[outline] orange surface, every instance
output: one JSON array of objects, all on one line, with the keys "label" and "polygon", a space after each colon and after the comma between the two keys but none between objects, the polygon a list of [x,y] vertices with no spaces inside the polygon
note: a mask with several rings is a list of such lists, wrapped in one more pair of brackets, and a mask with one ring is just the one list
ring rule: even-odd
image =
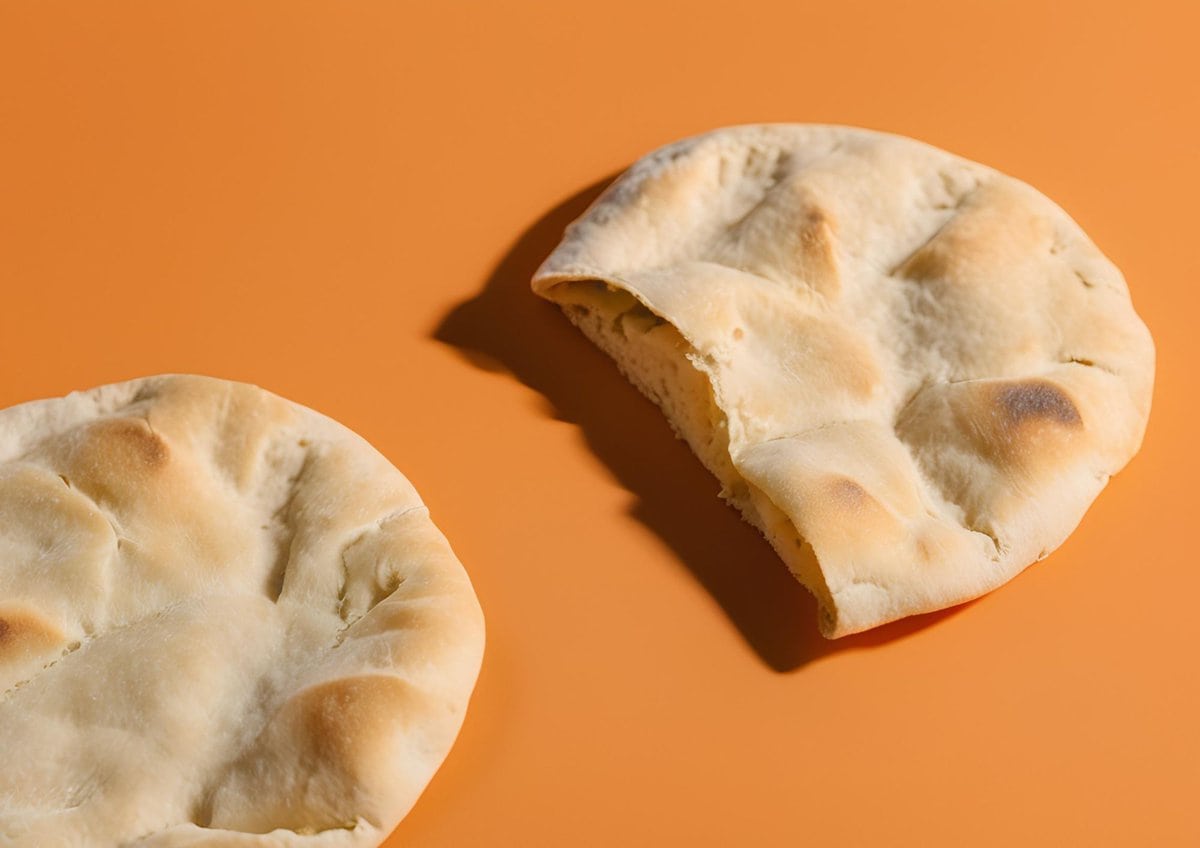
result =
[{"label": "orange surface", "polygon": [[[613,2],[587,4],[3,2],[0,16],[0,405],[150,373],[189,370],[255,382],[334,416],[370,439],[414,481],[469,569],[489,618],[489,653],[459,746],[388,846],[1200,845],[1199,566],[1195,547],[1198,279],[1196,200],[1200,174],[1196,3],[1137,2],[1118,12],[1093,3]],[[715,498],[716,487],[652,408],[549,306],[527,294],[527,278],[598,183],[657,145],[710,127],[765,119],[850,123],[910,134],[1029,180],[1063,205],[1123,269],[1160,351],[1154,410],[1143,452],[1108,488],[1065,547],[1003,589],[967,607],[831,644],[817,637],[812,604],[757,536]]]}]

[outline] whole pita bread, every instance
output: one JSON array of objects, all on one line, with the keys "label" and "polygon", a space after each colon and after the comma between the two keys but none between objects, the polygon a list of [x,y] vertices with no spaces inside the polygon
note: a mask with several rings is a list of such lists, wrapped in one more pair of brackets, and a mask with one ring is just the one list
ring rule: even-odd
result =
[{"label": "whole pita bread", "polygon": [[1138,450],[1149,414],[1154,364],[1153,341],[1132,306],[1123,277],[1062,210],[1027,184],[916,141],[865,130],[811,125],[766,125],[724,129],[669,145],[636,163],[574,224],[532,280],[535,292],[557,303],[667,415],[674,427],[721,482],[724,495],[758,528],[819,602],[821,632],[833,638],[971,599],[1000,585],[1063,543],[1106,482]]},{"label": "whole pita bread", "polygon": [[479,669],[483,645],[483,618],[467,576],[409,482],[364,440],[324,416],[248,385],[186,375],[137,380],[0,410],[0,752],[0,843],[16,846],[373,846],[382,841],[415,801],[453,744]]}]

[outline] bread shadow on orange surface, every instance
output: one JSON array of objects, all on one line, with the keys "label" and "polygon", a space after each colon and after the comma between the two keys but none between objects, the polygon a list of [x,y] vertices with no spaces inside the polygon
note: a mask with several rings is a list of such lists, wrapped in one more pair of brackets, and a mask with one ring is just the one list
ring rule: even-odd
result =
[{"label": "bread shadow on orange surface", "polygon": [[716,496],[718,485],[681,440],[675,438],[664,416],[620,375],[614,364],[579,333],[552,305],[531,294],[529,283],[538,266],[558,243],[567,224],[579,216],[613,179],[609,177],[568,198],[528,228],[497,265],[479,294],[455,307],[438,325],[433,337],[454,347],[478,368],[508,372],[546,398],[557,418],[579,426],[590,448],[637,499],[630,512],[658,535],[718,602],[752,648],[770,668],[785,673],[837,652],[875,647],[907,636],[953,614],[954,609],[913,617],[864,633],[829,642],[818,634],[816,601],[790,574],[766,541]]}]

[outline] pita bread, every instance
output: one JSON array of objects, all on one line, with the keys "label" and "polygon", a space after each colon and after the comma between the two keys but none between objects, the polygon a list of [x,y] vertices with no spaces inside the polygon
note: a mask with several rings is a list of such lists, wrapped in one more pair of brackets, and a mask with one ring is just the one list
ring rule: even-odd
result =
[{"label": "pita bread", "polygon": [[479,669],[483,644],[482,616],[467,576],[409,482],[365,441],[328,418],[255,387],[200,377],[165,376],[137,380],[0,410],[0,751],[0,843],[13,846],[373,846],[379,844],[413,804],[453,744]]},{"label": "pita bread", "polygon": [[637,162],[576,221],[533,279],[534,291],[556,303],[666,414],[675,428],[722,484],[722,494],[759,528],[819,602],[821,632],[833,638],[965,601],[997,587],[1063,543],[1106,482],[1140,446],[1150,407],[1155,352],[1149,333],[1134,311],[1122,276],[1060,208],[1020,181],[913,140],[857,129],[800,124],[728,128],[670,145]]}]

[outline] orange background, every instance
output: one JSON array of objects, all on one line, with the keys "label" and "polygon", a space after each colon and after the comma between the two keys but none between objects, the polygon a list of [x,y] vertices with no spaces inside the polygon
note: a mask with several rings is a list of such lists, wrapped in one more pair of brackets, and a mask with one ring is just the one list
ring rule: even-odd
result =
[{"label": "orange background", "polygon": [[[1119,13],[1091,3],[774,2],[419,3],[5,2],[0,8],[0,405],[166,370],[199,372],[255,382],[334,416],[370,439],[414,481],[471,573],[489,619],[488,656],[460,742],[390,846],[1200,845],[1200,689],[1195,447],[1200,103],[1196,4],[1137,1]],[[553,308],[527,294],[528,276],[602,181],[659,144],[719,125],[758,121],[837,121],[909,134],[1025,178],[1062,204],[1122,268],[1159,348],[1155,406],[1143,451],[1100,498],[1074,536],[1048,560],[980,602],[832,644],[816,635],[813,605],[759,537],[716,499],[716,487],[659,416]]]}]

